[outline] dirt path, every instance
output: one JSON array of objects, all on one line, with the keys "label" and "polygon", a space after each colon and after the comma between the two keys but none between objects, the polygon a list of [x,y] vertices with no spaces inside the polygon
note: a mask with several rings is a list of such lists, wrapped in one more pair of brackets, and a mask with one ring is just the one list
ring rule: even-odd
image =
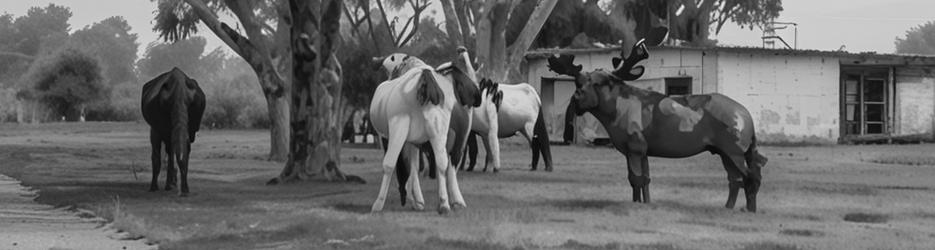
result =
[{"label": "dirt path", "polygon": [[37,195],[35,191],[21,185],[19,181],[4,175],[0,175],[0,249],[156,249],[157,246],[148,246],[143,239],[123,240],[124,234],[118,232],[105,225],[105,221],[87,212],[54,207],[33,202]]}]

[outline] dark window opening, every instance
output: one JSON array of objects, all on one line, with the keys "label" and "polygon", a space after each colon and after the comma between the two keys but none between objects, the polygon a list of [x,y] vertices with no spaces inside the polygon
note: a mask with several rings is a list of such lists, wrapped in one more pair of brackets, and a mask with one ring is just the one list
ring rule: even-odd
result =
[{"label": "dark window opening", "polygon": [[887,134],[887,125],[886,127],[888,104],[888,70],[876,68],[874,69],[858,69],[842,71],[842,108],[843,132],[847,135],[862,135]]},{"label": "dark window opening", "polygon": [[692,78],[688,77],[680,77],[676,78],[665,78],[665,93],[667,96],[676,95],[688,95],[692,93],[691,88]]}]

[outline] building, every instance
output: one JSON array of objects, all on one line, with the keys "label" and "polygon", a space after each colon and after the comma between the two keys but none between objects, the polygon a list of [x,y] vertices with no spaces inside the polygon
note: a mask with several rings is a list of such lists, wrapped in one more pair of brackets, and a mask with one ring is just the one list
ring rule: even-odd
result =
[{"label": "building", "polygon": [[[702,48],[663,46],[649,48],[650,58],[640,64],[647,68],[642,78],[629,84],[672,95],[711,93],[719,93],[729,96],[747,107],[754,119],[758,140],[769,143],[792,143],[827,144],[871,140],[891,140],[895,138],[932,138],[935,123],[935,57],[927,56],[804,50],[785,50],[754,48]],[[611,70],[611,59],[620,53],[620,48],[585,49],[537,50],[526,53],[528,82],[539,90],[543,100],[544,112],[552,141],[561,140],[564,129],[564,112],[575,87],[570,77],[562,76],[548,70],[546,58],[557,53],[575,54],[575,64],[582,64],[585,72],[600,68]],[[576,120],[576,142],[606,137],[606,132],[594,118],[587,115]]]}]

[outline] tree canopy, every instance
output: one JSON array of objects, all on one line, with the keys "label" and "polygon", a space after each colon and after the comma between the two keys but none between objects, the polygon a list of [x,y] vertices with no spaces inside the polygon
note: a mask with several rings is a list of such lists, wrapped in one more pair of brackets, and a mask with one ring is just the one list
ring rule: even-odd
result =
[{"label": "tree canopy", "polygon": [[55,54],[41,58],[28,77],[32,88],[20,93],[28,99],[35,99],[44,103],[52,110],[52,114],[58,116],[65,116],[68,121],[76,121],[86,105],[102,98],[105,94],[108,87],[104,84],[100,64],[95,58],[75,49],[65,49]]},{"label": "tree canopy", "polygon": [[935,55],[935,21],[930,21],[908,30],[903,38],[897,37],[895,43],[896,53],[919,54],[928,55]]}]

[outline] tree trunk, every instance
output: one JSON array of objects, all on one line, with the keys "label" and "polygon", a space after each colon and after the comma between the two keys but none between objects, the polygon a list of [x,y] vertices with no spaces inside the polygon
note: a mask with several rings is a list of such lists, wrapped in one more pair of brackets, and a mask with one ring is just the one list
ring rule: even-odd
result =
[{"label": "tree trunk", "polygon": [[459,18],[454,6],[453,0],[440,0],[445,17],[445,22],[446,30],[448,34],[452,44],[456,46],[464,46],[464,42],[462,37],[461,26],[459,22]]},{"label": "tree trunk", "polygon": [[287,96],[283,95],[278,96],[274,94],[264,94],[268,107],[268,116],[270,120],[270,150],[268,160],[282,162],[287,160],[289,149],[289,104]]},{"label": "tree trunk", "polygon": [[538,2],[533,12],[530,16],[519,36],[509,47],[507,53],[508,57],[507,62],[508,71],[506,73],[506,80],[511,83],[520,82],[524,82],[524,77],[521,67],[526,52],[534,41],[542,27],[548,19],[558,0],[544,0]]},{"label": "tree trunk", "polygon": [[478,20],[476,41],[477,51],[477,60],[484,65],[478,74],[484,78],[489,78],[497,82],[503,82],[506,78],[506,55],[505,28],[513,5],[510,1],[500,0],[486,2],[479,15],[480,19]]},{"label": "tree trunk", "polygon": [[339,42],[339,23],[343,1],[339,0],[290,0],[291,20],[291,41],[293,60],[292,85],[290,105],[291,125],[290,150],[286,164],[281,174],[267,183],[272,184],[308,179],[315,176],[321,176],[329,180],[354,181],[363,182],[360,177],[345,175],[339,170],[340,158],[340,134],[342,127],[340,122],[342,97],[341,92],[341,73],[340,64],[334,54]]}]

